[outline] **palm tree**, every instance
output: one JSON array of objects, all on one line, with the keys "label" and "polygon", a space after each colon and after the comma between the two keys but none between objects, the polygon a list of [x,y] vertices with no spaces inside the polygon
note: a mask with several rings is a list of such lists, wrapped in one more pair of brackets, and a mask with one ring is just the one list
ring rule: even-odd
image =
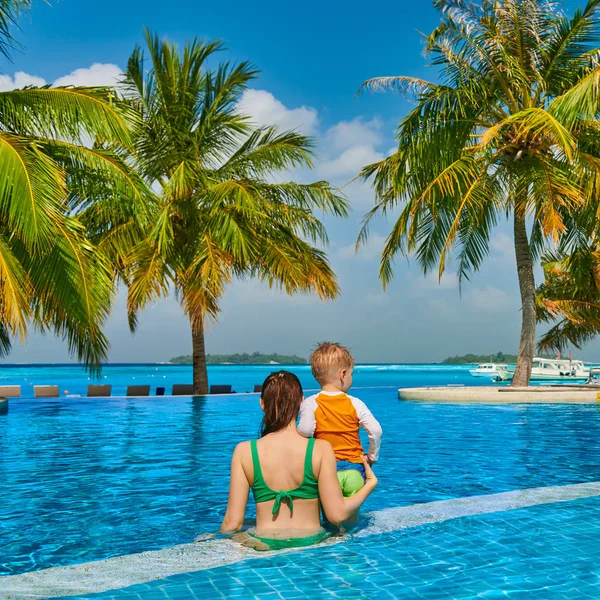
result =
[{"label": "palm tree", "polygon": [[[91,368],[97,368],[107,355],[108,343],[100,328],[109,313],[113,294],[114,266],[90,240],[79,213],[89,204],[96,201],[122,206],[120,214],[144,194],[145,186],[118,156],[98,146],[92,147],[90,140],[128,144],[131,121],[135,114],[128,106],[116,100],[114,93],[109,88],[54,88],[47,86],[0,92],[0,354],[8,354],[14,337],[24,339],[31,325],[42,331],[52,330],[67,340],[70,351]],[[8,57],[13,44],[10,29],[23,9],[29,6],[29,1],[8,0],[0,3],[0,51]]]},{"label": "palm tree", "polygon": [[131,326],[135,330],[137,312],[149,301],[174,291],[189,319],[192,333],[194,390],[197,395],[208,391],[204,335],[206,318],[216,318],[226,285],[235,277],[253,276],[293,293],[314,291],[322,298],[333,298],[339,293],[336,279],[323,252],[310,244],[327,242],[326,230],[312,212],[317,209],[337,215],[346,215],[346,203],[325,181],[305,184],[280,180],[279,172],[311,165],[312,141],[295,132],[281,132],[272,127],[253,128],[247,117],[239,113],[236,107],[244,90],[257,73],[247,62],[237,64],[221,63],[211,70],[205,65],[222,46],[220,42],[204,43],[194,39],[180,53],[174,44],[145,31],[150,64],[145,72],[144,53],[137,47],[129,59],[125,84],[142,117],[134,135],[135,159],[140,172],[160,193],[152,212],[153,225],[144,241],[136,246],[130,258],[128,306]]},{"label": "palm tree", "polygon": [[538,320],[549,323],[556,323],[540,338],[539,349],[559,351],[569,346],[580,347],[600,333],[600,249],[597,242],[589,242],[585,245],[581,245],[568,254],[559,251],[546,254],[543,259],[545,281],[537,289],[538,311]]},{"label": "palm tree", "polygon": [[596,186],[600,167],[597,116],[600,98],[599,0],[591,0],[569,20],[556,2],[541,0],[435,0],[434,5],[441,11],[441,23],[426,40],[426,52],[441,70],[439,84],[409,77],[380,77],[364,82],[365,89],[389,89],[416,95],[416,105],[402,121],[397,134],[398,149],[391,157],[362,169],[363,178],[373,178],[378,202],[366,216],[358,243],[367,239],[369,222],[374,215],[403,207],[382,252],[380,274],[384,286],[393,278],[393,263],[398,251],[415,255],[425,273],[436,266],[440,277],[453,251],[461,283],[479,268],[489,251],[490,232],[501,216],[508,215],[513,221],[514,243],[522,307],[521,339],[513,385],[528,385],[535,346],[536,302],[533,264],[548,241],[557,242],[569,232],[570,216],[597,200]]}]

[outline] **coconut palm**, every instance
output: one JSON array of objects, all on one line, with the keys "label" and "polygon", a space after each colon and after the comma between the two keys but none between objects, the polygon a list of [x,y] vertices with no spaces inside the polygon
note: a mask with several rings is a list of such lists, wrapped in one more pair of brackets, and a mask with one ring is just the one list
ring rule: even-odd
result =
[{"label": "coconut palm", "polygon": [[416,105],[399,125],[397,152],[380,162],[363,168],[362,177],[373,180],[378,202],[366,216],[359,243],[367,239],[369,222],[375,215],[401,209],[382,253],[380,275],[384,286],[393,278],[393,263],[398,251],[414,255],[425,272],[436,267],[441,276],[452,254],[461,282],[480,267],[489,250],[490,231],[505,214],[512,222],[522,309],[521,339],[513,385],[528,385],[535,346],[536,302],[533,265],[547,242],[557,242],[568,233],[572,215],[597,201],[599,158],[597,113],[600,99],[599,0],[591,0],[569,20],[558,3],[541,0],[437,0],[433,3],[441,13],[441,23],[426,40],[426,52],[441,72],[438,84],[410,77],[380,77],[367,81],[363,88],[395,90],[416,95]]},{"label": "coconut palm", "polygon": [[[118,156],[91,143],[95,140],[128,145],[131,120],[135,115],[131,108],[116,100],[113,92],[107,88],[54,88],[47,86],[0,92],[0,353],[7,354],[15,337],[23,339],[32,325],[42,331],[51,330],[66,339],[70,350],[90,367],[95,368],[106,358],[108,343],[100,328],[109,313],[113,290],[114,266],[88,238],[86,229],[78,213],[94,201],[121,207],[115,214],[115,224],[143,193],[144,185]],[[9,29],[29,1],[0,2],[0,50],[7,56],[13,44]]]},{"label": "coconut palm", "polygon": [[538,309],[538,320],[555,324],[540,338],[539,347],[543,350],[560,350],[573,345],[579,348],[600,333],[600,249],[597,244],[592,242],[574,249],[569,255],[558,252],[548,253],[543,258],[545,282],[537,289]]},{"label": "coconut palm", "polygon": [[327,242],[326,230],[312,212],[317,209],[337,215],[346,215],[346,202],[324,181],[306,184],[280,180],[279,172],[311,165],[312,141],[295,132],[279,131],[273,127],[253,128],[248,118],[238,112],[237,105],[244,90],[257,73],[248,63],[222,63],[209,69],[206,62],[222,47],[219,42],[205,43],[194,39],[181,52],[170,42],[145,31],[149,64],[144,64],[144,52],[137,47],[129,60],[125,84],[141,115],[141,122],[134,135],[135,157],[139,171],[159,192],[160,198],[152,213],[153,226],[144,241],[136,246],[130,258],[128,306],[133,330],[138,312],[149,301],[174,291],[189,319],[192,333],[194,393],[203,394],[208,391],[204,337],[206,318],[217,318],[220,300],[228,283],[235,277],[254,276],[288,292],[316,292],[321,298],[333,298],[339,290],[324,253],[311,244]]}]

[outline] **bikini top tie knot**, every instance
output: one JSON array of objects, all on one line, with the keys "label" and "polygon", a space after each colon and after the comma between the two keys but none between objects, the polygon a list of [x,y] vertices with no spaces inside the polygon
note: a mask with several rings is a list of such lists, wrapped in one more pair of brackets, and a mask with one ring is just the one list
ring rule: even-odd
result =
[{"label": "bikini top tie knot", "polygon": [[288,491],[281,490],[276,494],[275,499],[274,506],[273,504],[272,514],[276,514],[279,510],[283,500],[287,500],[289,503],[290,512],[294,513],[293,512],[293,498],[292,494]]},{"label": "bikini top tie knot", "polygon": [[290,512],[293,512],[293,499],[317,499],[319,495],[318,492],[318,483],[314,476],[312,469],[312,462],[314,445],[315,441],[313,437],[308,440],[304,463],[304,475],[301,485],[293,489],[276,491],[270,488],[265,482],[261,467],[256,440],[251,441],[251,449],[254,473],[254,481],[252,487],[252,491],[256,502],[259,503],[274,500],[272,511],[275,515],[280,509],[282,501],[285,500],[289,503]]}]

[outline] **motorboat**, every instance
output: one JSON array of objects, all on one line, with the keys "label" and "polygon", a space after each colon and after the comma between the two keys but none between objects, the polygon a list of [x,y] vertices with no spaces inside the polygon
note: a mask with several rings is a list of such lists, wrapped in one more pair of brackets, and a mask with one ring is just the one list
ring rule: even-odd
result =
[{"label": "motorboat", "polygon": [[[586,366],[584,362],[579,360],[559,359],[551,359],[535,357],[532,363],[532,369],[530,381],[556,380],[585,381],[589,380],[590,376],[590,367]],[[514,368],[498,368],[498,379],[503,381],[512,380],[514,376]]]},{"label": "motorboat", "polygon": [[498,369],[501,369],[505,371],[509,371],[509,366],[506,364],[488,363],[484,363],[479,365],[474,369],[469,370],[470,374],[475,377],[489,377],[494,378],[500,376]]}]

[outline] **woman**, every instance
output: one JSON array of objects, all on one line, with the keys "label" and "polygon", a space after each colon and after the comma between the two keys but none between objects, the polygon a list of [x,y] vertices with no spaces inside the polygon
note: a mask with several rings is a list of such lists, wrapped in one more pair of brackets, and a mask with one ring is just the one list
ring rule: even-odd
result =
[{"label": "woman", "polygon": [[281,371],[268,376],[263,385],[260,403],[264,413],[259,439],[239,443],[233,454],[228,506],[221,528],[222,532],[239,531],[243,525],[249,490],[252,489],[256,504],[256,533],[244,536],[256,549],[270,549],[308,545],[321,540],[326,534],[320,525],[320,506],[331,524],[338,525],[351,519],[377,485],[377,479],[365,460],[366,485],[349,499],[343,497],[336,471],[336,462],[332,446],[326,441],[305,438],[297,432],[296,424],[303,393],[299,379],[292,373]]}]

